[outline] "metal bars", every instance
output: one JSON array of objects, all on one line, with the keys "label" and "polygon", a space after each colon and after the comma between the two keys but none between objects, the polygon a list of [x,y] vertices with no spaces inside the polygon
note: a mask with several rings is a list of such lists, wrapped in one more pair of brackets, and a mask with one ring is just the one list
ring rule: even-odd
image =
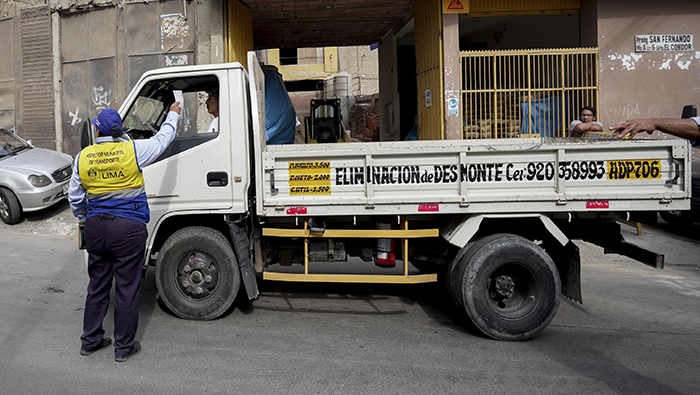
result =
[{"label": "metal bars", "polygon": [[569,124],[579,118],[580,109],[587,105],[598,108],[598,48],[576,48],[571,49],[514,50],[508,51],[476,51],[460,53],[460,78],[462,102],[463,139],[475,139],[533,137],[566,137]]},{"label": "metal bars", "polygon": [[[431,274],[409,275],[408,266],[408,238],[439,237],[439,229],[423,229],[409,230],[408,220],[406,216],[400,216],[400,230],[328,230],[321,234],[312,234],[308,227],[308,218],[304,219],[303,229],[269,228],[263,228],[262,236],[298,238],[302,236],[304,245],[304,274],[268,272],[263,272],[263,278],[268,280],[298,282],[362,283],[381,283],[414,284],[432,282],[437,282],[437,275]],[[349,275],[309,274],[309,238],[388,238],[401,238],[400,245],[403,255],[403,275]]]}]

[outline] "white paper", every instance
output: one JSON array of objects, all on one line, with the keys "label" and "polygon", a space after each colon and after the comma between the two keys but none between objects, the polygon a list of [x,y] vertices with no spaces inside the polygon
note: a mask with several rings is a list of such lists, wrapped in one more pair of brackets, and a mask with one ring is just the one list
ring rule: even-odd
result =
[{"label": "white paper", "polygon": [[182,108],[183,106],[184,101],[183,98],[183,92],[180,90],[173,90],[175,101],[180,103],[179,107]]}]

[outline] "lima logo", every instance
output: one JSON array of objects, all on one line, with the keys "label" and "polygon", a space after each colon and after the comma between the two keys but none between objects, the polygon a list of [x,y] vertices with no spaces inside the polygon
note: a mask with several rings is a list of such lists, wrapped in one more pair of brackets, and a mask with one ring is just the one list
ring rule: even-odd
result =
[{"label": "lima logo", "polygon": [[94,169],[90,169],[87,174],[90,179],[93,180],[97,179],[98,176],[97,173]]}]

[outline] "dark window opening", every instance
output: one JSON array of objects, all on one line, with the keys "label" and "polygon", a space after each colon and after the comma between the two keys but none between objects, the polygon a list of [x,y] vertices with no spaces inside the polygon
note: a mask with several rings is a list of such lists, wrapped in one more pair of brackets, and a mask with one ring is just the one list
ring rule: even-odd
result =
[{"label": "dark window opening", "polygon": [[296,92],[315,91],[319,89],[318,85],[320,81],[316,80],[299,80],[297,81],[286,81],[284,82],[286,90],[289,92]]},{"label": "dark window opening", "polygon": [[297,48],[283,48],[279,50],[280,65],[294,65],[298,64]]}]

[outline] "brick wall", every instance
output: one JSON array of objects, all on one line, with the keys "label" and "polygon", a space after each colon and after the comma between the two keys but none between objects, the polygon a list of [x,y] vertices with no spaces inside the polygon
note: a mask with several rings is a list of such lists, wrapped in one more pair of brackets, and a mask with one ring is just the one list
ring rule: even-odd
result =
[{"label": "brick wall", "polygon": [[297,117],[298,117],[300,122],[304,123],[304,118],[309,116],[310,103],[311,99],[316,98],[316,92],[315,91],[311,92],[288,92],[291,99],[296,112]]}]

